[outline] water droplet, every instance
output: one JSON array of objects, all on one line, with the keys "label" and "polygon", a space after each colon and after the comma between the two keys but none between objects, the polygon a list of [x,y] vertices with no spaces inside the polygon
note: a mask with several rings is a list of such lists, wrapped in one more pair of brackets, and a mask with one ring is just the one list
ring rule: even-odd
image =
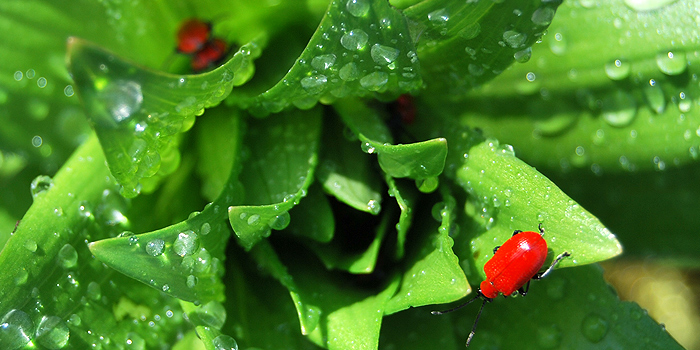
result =
[{"label": "water droplet", "polygon": [[470,75],[475,76],[479,76],[483,75],[484,71],[484,69],[482,66],[475,64],[470,63],[467,68]]},{"label": "water droplet", "polygon": [[672,52],[667,52],[661,53],[656,56],[656,60],[657,66],[662,73],[669,75],[676,75],[680,74],[684,72],[687,66],[687,61],[686,56],[684,52]]},{"label": "water droplet", "polygon": [[35,198],[42,193],[48,190],[53,186],[53,182],[50,176],[42,175],[38,175],[32,182],[30,186],[30,190],[33,198]]},{"label": "water droplet", "polygon": [[361,144],[361,148],[363,152],[370,154],[373,154],[376,150],[376,148],[369,142],[365,142]]},{"label": "water droplet", "polygon": [[636,103],[632,95],[622,90],[616,90],[615,92],[603,98],[601,112],[603,119],[612,126],[619,127],[623,127],[631,124],[636,115],[637,109]]},{"label": "water droplet", "polygon": [[145,350],[146,348],[146,343],[144,339],[139,335],[138,334],[133,332],[129,332],[126,339],[125,343],[126,345],[125,349],[130,350]]},{"label": "water droplet", "polygon": [[164,240],[160,239],[153,239],[146,244],[146,252],[151,256],[158,256],[162,254],[163,254],[165,248],[165,244]]},{"label": "water droplet", "polygon": [[370,3],[366,0],[348,0],[346,4],[347,9],[350,14],[356,17],[361,17],[365,16],[368,12],[370,8]]},{"label": "water droplet", "polygon": [[567,49],[567,41],[562,33],[556,32],[553,37],[554,40],[549,40],[548,42],[550,50],[556,55],[560,56],[565,54]]},{"label": "water droplet", "polygon": [[188,275],[186,280],[186,284],[188,288],[194,288],[196,285],[198,281],[197,277],[193,275]]},{"label": "water droplet", "polygon": [[631,64],[630,64],[624,60],[617,59],[612,62],[605,64],[605,72],[608,77],[613,80],[622,80],[626,78],[630,75],[631,69]]},{"label": "water droplet", "polygon": [[198,247],[199,243],[197,234],[193,230],[188,230],[178,234],[178,236],[173,243],[173,249],[176,254],[182,257],[193,254]]},{"label": "water droplet", "polygon": [[163,292],[167,292],[171,289],[170,288],[168,284],[164,284],[161,289],[162,289]]},{"label": "water droplet", "polygon": [[38,248],[37,242],[31,239],[26,239],[24,243],[24,248],[31,252],[36,252]]},{"label": "water droplet", "polygon": [[281,230],[285,228],[289,225],[291,219],[289,213],[285,212],[272,218],[269,223],[270,228],[271,228],[275,230]]},{"label": "water droplet", "polygon": [[321,93],[325,87],[325,85],[327,82],[327,76],[318,74],[320,75],[308,76],[303,78],[300,83],[303,89],[312,95]]},{"label": "water droplet", "polygon": [[88,284],[87,289],[87,296],[92,300],[96,301],[100,300],[102,296],[101,293],[101,288],[98,282],[93,281]]},{"label": "water droplet", "polygon": [[36,75],[35,70],[31,69],[30,69],[26,71],[26,77],[29,79],[33,79],[35,76]]},{"label": "water droplet", "polygon": [[352,81],[358,79],[360,74],[359,70],[354,62],[350,62],[345,65],[341,68],[339,72],[339,76],[342,80],[347,81]]},{"label": "water droplet", "polygon": [[23,73],[20,71],[16,71],[14,74],[14,79],[17,81],[21,81],[23,78]]},{"label": "water droplet", "polygon": [[29,316],[24,311],[13,309],[6,313],[0,322],[0,348],[10,350],[16,350],[24,347],[29,341],[34,330],[34,326]]},{"label": "water droplet", "polygon": [[27,282],[29,275],[28,271],[26,269],[22,268],[17,272],[17,273],[14,279],[15,284],[19,285],[23,285]]},{"label": "water droplet", "polygon": [[518,48],[522,47],[525,43],[527,39],[527,34],[516,32],[518,31],[508,30],[503,33],[503,40],[512,48]]},{"label": "water droplet", "polygon": [[206,222],[202,224],[200,230],[201,235],[206,235],[210,233],[211,231],[211,227],[210,223]]},{"label": "water droplet", "polygon": [[319,71],[326,70],[333,66],[336,60],[336,54],[326,54],[324,55],[320,55],[313,58],[311,62],[311,66],[315,69]]},{"label": "water droplet", "polygon": [[431,193],[436,190],[439,184],[439,180],[438,177],[431,177],[423,179],[417,180],[416,181],[416,185],[419,191],[423,193]]},{"label": "water droplet", "polygon": [[41,78],[37,79],[37,86],[40,88],[45,88],[47,84],[47,79],[44,77],[39,77]]},{"label": "water droplet", "polygon": [[398,56],[400,52],[398,49],[391,47],[379,44],[374,44],[371,48],[371,56],[375,63],[382,65],[387,65],[395,61]]},{"label": "water droplet", "polygon": [[389,77],[387,73],[383,72],[374,72],[367,75],[360,79],[360,85],[364,88],[371,91],[379,91],[384,88],[388,81]]},{"label": "water droplet", "polygon": [[227,335],[220,335],[212,340],[212,345],[214,346],[214,350],[238,350],[238,345],[234,338]]},{"label": "water droplet", "polygon": [[75,314],[72,314],[69,318],[68,322],[74,326],[80,326],[82,322],[82,320],[79,315]]},{"label": "water droplet", "polygon": [[550,7],[541,7],[534,11],[531,17],[532,22],[536,25],[541,26],[548,26],[551,22],[555,14],[555,10]]},{"label": "water droplet", "polygon": [[247,218],[247,224],[252,226],[257,225],[260,223],[260,215],[258,214],[254,214]]},{"label": "water droplet", "polygon": [[361,29],[355,29],[346,33],[342,36],[340,40],[343,47],[349,50],[353,51],[357,51],[363,49],[367,43],[369,38],[368,34]]},{"label": "water droplet", "polygon": [[59,263],[63,268],[68,269],[74,268],[77,264],[78,256],[76,249],[70,244],[65,244],[59,251],[57,257]]},{"label": "water droplet", "polygon": [[61,349],[67,344],[70,336],[70,332],[68,327],[62,319],[56,316],[43,316],[37,328],[35,336],[36,336],[35,341],[40,345],[48,349]]},{"label": "water droplet", "polygon": [[651,79],[648,86],[645,86],[643,90],[647,102],[650,108],[655,112],[659,114],[664,112],[666,104],[666,101],[663,90],[659,87],[655,80]]},{"label": "water droplet", "polygon": [[529,47],[527,48],[519,51],[515,53],[514,54],[514,58],[516,62],[523,63],[527,62],[530,60],[532,53],[532,49],[533,48]]},{"label": "water droplet", "polygon": [[600,316],[596,314],[591,313],[584,318],[581,325],[581,330],[584,336],[590,341],[594,343],[600,342],[604,338],[608,331],[609,327],[608,322]]},{"label": "water droplet", "polygon": [[[440,8],[442,9],[435,10],[427,14],[428,19],[432,25],[438,27],[442,27],[446,25],[450,18],[448,10],[445,8]],[[442,35],[447,34],[445,33],[441,33]]]},{"label": "water droplet", "polygon": [[190,317],[195,323],[195,324],[199,324],[217,329],[221,329],[225,322],[227,315],[226,310],[222,304],[215,301],[211,301],[199,307],[198,307]]},{"label": "water droplet", "polygon": [[470,25],[469,25],[464,28],[459,32],[459,36],[467,40],[473,39],[474,38],[480,34],[481,30],[480,23],[476,22]]},{"label": "water droplet", "polygon": [[375,215],[379,213],[381,210],[381,205],[379,201],[374,199],[370,199],[367,204],[367,208],[369,211],[371,213]]},{"label": "water droplet", "polygon": [[74,87],[73,89],[72,85],[67,85],[64,89],[64,95],[68,97],[72,97],[74,94]]},{"label": "water droplet", "polygon": [[112,121],[118,124],[128,119],[139,110],[143,101],[143,95],[141,89],[141,85],[133,81],[128,81],[120,80],[110,84],[100,91],[98,97],[99,101],[103,103]]}]

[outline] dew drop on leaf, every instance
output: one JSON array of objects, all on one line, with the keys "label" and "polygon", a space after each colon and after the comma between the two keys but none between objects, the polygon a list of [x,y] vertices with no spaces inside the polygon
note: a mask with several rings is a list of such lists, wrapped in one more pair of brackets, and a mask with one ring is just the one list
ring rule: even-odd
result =
[{"label": "dew drop on leaf", "polygon": [[327,70],[333,66],[337,58],[335,54],[323,54],[325,55],[320,55],[313,58],[311,62],[311,67],[319,71]]},{"label": "dew drop on leaf", "polygon": [[36,198],[37,196],[51,188],[53,185],[53,181],[51,177],[44,175],[40,175],[35,178],[32,182],[30,186],[30,190],[33,198]]},{"label": "dew drop on leaf", "polygon": [[56,316],[43,316],[37,328],[34,340],[43,347],[49,349],[61,349],[67,344],[70,337],[70,331],[68,327],[62,319]]},{"label": "dew drop on leaf", "polygon": [[342,46],[347,49],[353,51],[357,51],[363,49],[367,43],[369,37],[367,33],[361,29],[355,29],[346,33],[341,37],[340,41]]},{"label": "dew drop on leaf", "polygon": [[290,215],[287,211],[283,213],[273,217],[270,221],[269,224],[270,228],[274,229],[275,230],[281,230],[285,228],[289,225],[290,221]]},{"label": "dew drop on leaf", "polygon": [[387,84],[388,80],[388,74],[384,72],[374,72],[367,75],[360,79],[360,85],[364,88],[371,91],[378,91],[382,89]]},{"label": "dew drop on leaf", "polygon": [[346,64],[341,68],[339,72],[339,76],[342,80],[347,81],[352,81],[358,79],[360,74],[359,70],[357,66],[354,62],[351,62]]},{"label": "dew drop on leaf", "polygon": [[593,343],[598,343],[604,338],[607,333],[609,329],[609,325],[607,321],[597,314],[591,313],[584,318],[581,325],[581,330],[583,334],[587,339]]},{"label": "dew drop on leaf", "polygon": [[128,119],[135,113],[139,111],[143,100],[143,94],[141,90],[141,85],[133,81],[128,81],[120,80],[113,83],[109,83],[105,86],[96,90],[99,92],[97,99],[102,103],[112,121],[107,123],[112,125],[120,123]]},{"label": "dew drop on leaf", "polygon": [[368,0],[348,0],[346,4],[347,9],[350,14],[356,17],[362,17],[366,15],[369,11],[370,7]]},{"label": "dew drop on leaf", "polygon": [[622,80],[626,78],[630,75],[631,69],[631,64],[621,59],[617,59],[611,62],[610,62],[605,65],[605,72],[608,77],[612,80]]},{"label": "dew drop on leaf", "polygon": [[173,249],[176,254],[182,257],[193,254],[197,248],[199,243],[197,234],[193,230],[189,230],[179,233],[177,237],[173,243]]},{"label": "dew drop on leaf", "polygon": [[218,336],[212,340],[212,346],[213,344],[215,350],[238,350],[238,345],[236,341],[231,337],[227,335],[220,335]]},{"label": "dew drop on leaf", "polygon": [[656,56],[656,60],[657,66],[662,73],[669,75],[676,75],[680,74],[684,72],[687,66],[687,61],[685,53],[681,52],[672,52],[668,52],[660,53]]},{"label": "dew drop on leaf", "polygon": [[554,17],[555,13],[554,9],[550,7],[541,7],[534,11],[531,17],[532,22],[536,25],[541,26],[548,26],[551,22]]},{"label": "dew drop on leaf", "polygon": [[37,251],[38,247],[37,242],[31,239],[26,239],[24,243],[24,248],[33,253]]},{"label": "dew drop on leaf", "polygon": [[0,348],[10,350],[14,350],[22,348],[28,343],[34,330],[34,325],[29,316],[25,312],[16,309],[12,309],[4,315],[0,321]]},{"label": "dew drop on leaf", "polygon": [[146,248],[145,248],[148,255],[155,256],[161,255],[164,252],[165,244],[164,240],[160,239],[154,239],[146,243]]},{"label": "dew drop on leaf", "polygon": [[374,62],[380,65],[387,65],[393,62],[398,58],[400,51],[395,48],[383,45],[377,43],[372,46],[370,51],[372,59],[374,60]]},{"label": "dew drop on leaf", "polygon": [[76,249],[70,244],[65,244],[59,251],[57,256],[60,266],[66,269],[74,268],[77,264],[78,256]]}]

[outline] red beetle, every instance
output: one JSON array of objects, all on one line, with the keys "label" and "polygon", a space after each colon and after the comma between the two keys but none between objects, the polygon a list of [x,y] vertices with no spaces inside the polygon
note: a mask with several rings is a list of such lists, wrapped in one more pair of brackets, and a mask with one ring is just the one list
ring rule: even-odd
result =
[{"label": "red beetle", "polygon": [[210,38],[211,30],[211,24],[197,19],[189,19],[183,22],[178,31],[177,36],[177,51],[186,54],[194,54],[204,48]]},{"label": "red beetle", "polygon": [[474,335],[479,318],[486,303],[491,301],[499,295],[510,296],[516,292],[523,296],[527,294],[531,279],[540,279],[548,275],[563,258],[571,255],[567,252],[561,253],[544,272],[539,272],[545,262],[548,250],[547,243],[543,238],[544,232],[540,223],[538,233],[530,231],[525,232],[518,230],[514,231],[513,236],[501,246],[494,248],[494,256],[483,266],[486,278],[481,284],[476,296],[463,304],[451,309],[443,311],[433,311],[432,314],[439,315],[457,310],[469,304],[480,297],[483,302],[466,342],[467,348]]},{"label": "red beetle", "polygon": [[206,44],[202,49],[195,53],[192,59],[191,64],[193,71],[197,72],[202,71],[220,62],[225,56],[228,50],[228,46],[224,40],[217,38],[215,38],[206,43]]}]

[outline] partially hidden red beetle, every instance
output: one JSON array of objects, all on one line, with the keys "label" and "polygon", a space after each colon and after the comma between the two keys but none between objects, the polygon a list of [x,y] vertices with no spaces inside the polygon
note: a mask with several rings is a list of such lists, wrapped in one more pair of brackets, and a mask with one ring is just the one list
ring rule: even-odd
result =
[{"label": "partially hidden red beetle", "polygon": [[206,22],[198,19],[188,19],[182,23],[177,33],[177,52],[192,56],[191,67],[194,72],[200,72],[215,65],[224,59],[229,49],[229,45],[224,40],[212,36],[212,27],[210,22]]},{"label": "partially hidden red beetle", "polygon": [[184,54],[193,54],[201,50],[206,45],[210,38],[211,32],[211,24],[198,19],[188,19],[182,23],[177,33],[177,51]]},{"label": "partially hidden red beetle", "polygon": [[544,231],[540,222],[539,233],[528,231],[524,232],[519,230],[514,231],[513,235],[501,246],[494,248],[494,256],[483,266],[486,278],[481,284],[476,296],[463,304],[451,309],[443,311],[433,311],[432,314],[439,315],[457,310],[471,303],[480,297],[483,301],[466,342],[467,348],[474,335],[481,314],[486,303],[490,302],[500,294],[508,296],[518,293],[524,297],[527,293],[532,279],[541,279],[548,275],[563,258],[571,255],[566,251],[557,256],[549,267],[544,272],[539,272],[546,260],[548,249],[547,244],[543,237]]}]

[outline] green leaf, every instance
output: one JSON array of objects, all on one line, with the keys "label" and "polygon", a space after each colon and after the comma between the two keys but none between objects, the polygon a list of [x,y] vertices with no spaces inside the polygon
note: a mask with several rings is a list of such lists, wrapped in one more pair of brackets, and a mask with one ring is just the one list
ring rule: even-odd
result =
[{"label": "green leaf", "polygon": [[290,211],[290,216],[291,220],[289,225],[284,231],[300,237],[305,237],[321,243],[328,243],[334,237],[335,229],[335,219],[328,199],[318,185],[312,185],[309,189],[307,197],[297,205]]},{"label": "green leaf", "polygon": [[397,234],[395,258],[399,259],[403,258],[405,249],[407,233],[410,230],[413,218],[413,208],[417,199],[416,191],[402,183],[397,181],[387,174],[385,176],[385,180],[389,188],[389,195],[395,198],[400,210],[399,221],[395,226]]},{"label": "green leaf", "polygon": [[254,113],[262,115],[278,112],[291,105],[305,109],[312,107],[319,99],[330,100],[347,96],[363,96],[375,92],[397,94],[417,90],[421,85],[418,62],[405,18],[384,0],[364,0],[355,2],[337,1],[331,2],[328,11],[300,57],[281,81],[251,101]]},{"label": "green leaf", "polygon": [[417,180],[421,180],[436,177],[442,173],[445,163],[447,152],[447,140],[443,138],[408,144],[392,145],[371,140],[361,134],[358,136],[363,143],[362,147],[364,151],[370,154],[377,154],[379,164],[383,171],[390,176],[398,178],[402,178],[406,177]]},{"label": "green leaf", "polygon": [[614,257],[622,252],[622,248],[613,234],[595,217],[571,199],[549,180],[537,171],[514,156],[511,148],[507,146],[503,147],[493,140],[489,140],[470,149],[467,159],[457,171],[457,182],[470,193],[469,212],[487,231],[472,240],[472,250],[477,266],[483,266],[493,255],[493,248],[510,238],[515,229],[534,231],[541,222],[549,248],[557,255],[565,251],[571,252],[571,257],[561,261],[560,267],[593,263]]},{"label": "green leaf", "polygon": [[[0,299],[4,300],[0,308],[0,315],[5,315],[10,309],[22,307],[30,297],[32,288],[48,277],[58,267],[55,259],[61,250],[69,249],[80,240],[79,234],[89,223],[92,211],[102,202],[104,193],[115,186],[114,179],[109,176],[108,168],[102,166],[104,161],[97,140],[93,135],[68,161],[64,167],[52,179],[46,176],[35,179],[33,192],[34,202],[23,218],[14,234],[10,236],[0,253],[0,264],[5,270],[0,276]],[[69,252],[72,259],[74,248]]]},{"label": "green leaf", "polygon": [[317,176],[325,191],[344,203],[355,209],[371,213],[375,215],[381,211],[381,182],[371,164],[372,160],[357,149],[356,143],[346,140],[342,133],[342,127],[332,118],[325,127],[323,137],[323,144],[333,144],[333,147],[325,147],[321,149],[321,159]]},{"label": "green leaf", "polygon": [[413,307],[450,302],[465,296],[471,290],[457,257],[451,250],[454,242],[449,234],[457,229],[454,220],[456,202],[450,195],[446,195],[443,202],[436,204],[440,211],[441,224],[436,233],[434,225],[424,224],[418,225],[418,231],[422,233],[423,238],[417,246],[417,251],[411,253],[407,258],[409,267],[404,271],[400,286],[397,292],[388,302],[386,306],[385,314],[391,314]]},{"label": "green leaf", "polygon": [[[478,330],[471,344],[475,349],[491,347],[535,349],[549,348],[588,349],[613,348],[682,349],[680,345],[635,303],[619,300],[602,278],[602,272],[599,266],[583,266],[578,268],[557,270],[543,280],[532,283],[530,291],[526,297],[500,298],[489,304],[480,319]],[[478,311],[480,304],[478,302],[448,316],[438,316],[471,321]],[[460,322],[456,334],[463,334],[465,340],[472,322]]]},{"label": "green leaf", "polygon": [[244,165],[241,181],[246,192],[243,205],[229,207],[229,220],[240,242],[248,250],[262,238],[269,236],[271,229],[280,230],[288,226],[290,217],[288,211],[297,204],[306,194],[308,188],[312,182],[315,168],[318,161],[318,143],[320,139],[321,121],[321,109],[316,109],[309,111],[289,111],[264,120],[251,120],[247,137],[247,144],[252,145],[248,160]]},{"label": "green leaf", "polygon": [[99,137],[112,173],[123,187],[123,195],[130,197],[138,195],[140,179],[153,176],[161,166],[161,153],[171,146],[173,136],[190,128],[195,115],[203,113],[203,109],[217,104],[230,92],[235,74],[249,57],[240,52],[221,67],[208,73],[186,77],[157,72],[140,67],[94,45],[76,38],[69,42],[69,66],[75,83],[75,87],[87,107],[89,118]]},{"label": "green leaf", "polygon": [[[538,59],[514,67],[473,94],[464,105],[454,107],[480,106],[463,113],[463,122],[482,129],[489,135],[514,146],[519,156],[532,164],[563,172],[573,169],[590,169],[595,173],[643,170],[661,170],[694,162],[700,157],[700,137],[695,133],[700,119],[700,109],[696,108],[700,90],[695,77],[698,73],[698,58],[693,53],[700,47],[690,34],[698,25],[698,18],[691,13],[698,5],[697,1],[668,4],[661,1],[653,12],[639,12],[634,7],[647,2],[613,1],[584,7],[567,2],[561,8],[542,44],[534,47],[533,54]],[[669,18],[674,18],[674,30],[664,24]]]},{"label": "green leaf", "polygon": [[[388,316],[383,318],[382,331],[380,337],[380,349],[431,349],[454,350],[463,350],[464,346],[461,339],[456,339],[453,327],[453,321],[446,317],[438,317],[431,315],[429,310],[425,308],[412,308],[399,313]],[[410,330],[407,334],[407,325],[410,325]]]},{"label": "green leaf", "polygon": [[[223,300],[222,268],[221,263],[225,259],[224,252],[230,233],[224,222],[226,205],[240,201],[241,189],[237,179],[240,168],[241,157],[236,157],[231,167],[229,180],[216,201],[205,207],[201,213],[195,212],[187,220],[162,229],[137,235],[123,234],[118,237],[89,243],[90,251],[105,264],[126,275],[167,294],[183,300],[199,303]],[[230,151],[238,155],[242,139],[240,135],[240,118],[233,118],[230,131],[235,138]]]},{"label": "green leaf", "polygon": [[418,44],[418,57],[425,72],[424,77],[431,95],[452,100],[462,98],[465,92],[495,77],[516,60],[523,62],[530,58],[530,46],[540,39],[553,18],[560,1],[535,1],[525,2],[514,0],[491,2],[486,1],[460,2],[445,0],[426,0],[405,9],[404,13],[414,24],[413,32],[420,40]]}]

